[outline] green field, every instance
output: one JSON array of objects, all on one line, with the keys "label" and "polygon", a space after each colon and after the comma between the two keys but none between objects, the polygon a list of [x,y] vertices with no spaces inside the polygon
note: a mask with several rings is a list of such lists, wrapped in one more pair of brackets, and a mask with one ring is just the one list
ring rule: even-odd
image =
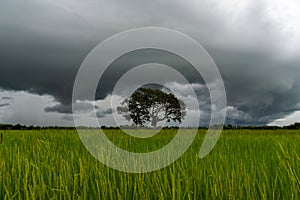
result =
[{"label": "green field", "polygon": [[[75,130],[37,130],[35,131],[0,131],[3,135],[3,140],[0,146],[0,199],[300,199],[300,132],[295,130],[278,130],[274,131],[262,130],[232,130],[224,131],[219,141],[211,153],[202,160],[197,157],[206,131],[200,131],[191,147],[182,157],[169,166],[161,170],[142,174],[133,174],[121,172],[107,167],[99,162],[92,156],[88,152],[82,144]],[[175,130],[164,130],[159,134],[150,139],[134,139],[121,133],[117,130],[109,130],[106,135],[116,144],[125,149],[140,152],[154,150],[164,145],[173,138]]]}]

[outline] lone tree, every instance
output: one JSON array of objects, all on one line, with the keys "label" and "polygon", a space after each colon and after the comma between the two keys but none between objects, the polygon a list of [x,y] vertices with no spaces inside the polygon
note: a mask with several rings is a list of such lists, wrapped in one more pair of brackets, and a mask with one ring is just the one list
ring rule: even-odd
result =
[{"label": "lone tree", "polygon": [[186,114],[186,107],[183,101],[176,98],[173,94],[169,93],[169,94],[157,89],[140,88],[132,94],[130,98],[124,100],[121,104],[121,106],[117,107],[117,112],[124,115],[122,116],[129,121],[132,119],[135,124],[142,126],[147,122],[151,122],[151,126],[156,127],[158,122],[166,120],[169,123],[172,119],[175,123],[177,120],[180,124],[184,118]]}]

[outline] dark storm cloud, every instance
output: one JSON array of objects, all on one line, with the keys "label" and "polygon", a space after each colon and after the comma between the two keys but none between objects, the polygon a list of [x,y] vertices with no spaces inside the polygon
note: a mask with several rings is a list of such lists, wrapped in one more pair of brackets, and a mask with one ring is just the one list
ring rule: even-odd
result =
[{"label": "dark storm cloud", "polygon": [[0,99],[7,100],[12,100],[14,98],[12,97],[3,97]]},{"label": "dark storm cloud", "polygon": [[93,38],[86,30],[93,29],[87,25],[86,21],[74,14],[54,5],[41,2],[31,1],[26,2],[20,1],[7,1],[5,0],[0,2],[0,64],[1,68],[0,79],[0,87],[4,89],[17,91],[22,90],[38,94],[48,94],[52,95],[60,102],[66,106],[71,100],[71,92],[73,81],[80,64],[86,55],[94,46]]},{"label": "dark storm cloud", "polygon": [[2,103],[4,104],[0,104],[0,107],[5,107],[11,105],[8,103]]},{"label": "dark storm cloud", "polygon": [[98,110],[96,113],[97,118],[103,118],[110,114],[111,114],[115,111],[111,108],[104,110]]},{"label": "dark storm cloud", "polygon": [[[50,112],[67,113],[72,113],[72,104],[70,104],[64,105],[60,103],[53,106],[50,106],[45,108],[45,112]],[[79,102],[74,104],[74,109],[78,112],[83,112],[81,113],[92,111],[94,107],[93,106],[91,103]]]},{"label": "dark storm cloud", "polygon": [[[72,113],[71,101],[72,89],[77,70],[88,53],[100,42],[111,35],[130,28],[149,26],[161,26],[178,30],[189,35],[204,45],[218,66],[224,79],[228,101],[228,105],[232,107],[228,115],[228,121],[232,123],[245,124],[265,124],[299,109],[300,95],[300,81],[298,77],[300,73],[300,57],[298,51],[294,51],[290,57],[286,56],[288,38],[281,34],[281,28],[272,22],[266,14],[264,4],[260,2],[253,1],[239,11],[238,18],[233,18],[227,8],[220,9],[216,6],[216,2],[204,1],[200,4],[195,1],[143,1],[135,0],[130,2],[124,1],[93,1],[93,6],[87,2],[71,1],[65,4],[57,1],[39,1],[1,0],[0,5],[0,88],[5,90],[26,91],[42,95],[47,94],[52,95],[59,104],[45,108],[46,112]],[[105,73],[96,95],[97,99],[104,99],[112,90],[115,82],[131,67],[149,62],[156,62],[172,66],[187,77],[190,81],[203,83],[201,78],[186,61],[166,52],[149,50],[130,52],[116,60]],[[199,91],[199,99],[203,99],[205,110],[209,110],[207,95],[204,91]],[[91,105],[84,104],[78,104],[78,109],[90,111]],[[96,113],[103,118],[107,113],[103,111]]]},{"label": "dark storm cloud", "polygon": [[300,72],[299,64],[300,60],[296,59],[296,60],[283,61],[274,54],[267,54],[257,49],[255,52],[245,52],[247,53],[233,51],[221,52],[215,52],[210,55],[216,55],[215,61],[220,68],[225,84],[227,95],[229,105],[234,106],[240,111],[242,111],[244,116],[246,115],[245,120],[236,119],[236,124],[245,124],[249,123],[258,125],[265,124],[270,121],[283,117],[299,109],[300,93],[300,82],[297,77]]},{"label": "dark storm cloud", "polygon": [[[135,66],[147,63],[159,63],[167,65],[172,67],[177,70],[186,77],[189,81],[194,82],[203,82],[201,77],[199,73],[185,60],[171,53],[159,50],[149,49],[139,50],[130,52],[122,56],[113,62],[107,69],[103,75],[99,86],[96,93],[96,99],[104,99],[107,95],[111,93],[115,85],[122,75]],[[46,112],[50,112],[71,113],[72,109],[71,100],[64,96],[63,95],[63,100],[58,99],[62,103],[45,109]],[[123,85],[125,91],[132,84],[128,81],[127,85]],[[72,90],[71,85],[68,89]],[[143,75],[139,76],[142,78]]]},{"label": "dark storm cloud", "polygon": [[61,104],[57,104],[57,105],[49,107],[47,107],[45,108],[45,112],[51,112],[66,113],[72,113],[72,106],[71,104],[67,104],[69,105],[67,106]]},{"label": "dark storm cloud", "polygon": [[73,121],[74,119],[73,115],[65,115],[60,118],[67,121]]}]

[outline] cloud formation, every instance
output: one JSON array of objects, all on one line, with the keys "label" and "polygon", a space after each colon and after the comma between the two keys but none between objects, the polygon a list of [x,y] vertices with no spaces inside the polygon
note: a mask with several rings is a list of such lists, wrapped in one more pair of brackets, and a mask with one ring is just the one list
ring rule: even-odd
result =
[{"label": "cloud formation", "polygon": [[3,97],[0,99],[5,100],[10,100],[14,98],[12,97]]},{"label": "cloud formation", "polygon": [[[297,21],[300,17],[299,3],[295,1],[292,6],[282,1],[274,2],[270,0],[262,1],[200,1],[193,0],[183,1],[144,1],[134,0],[129,2],[125,1],[84,1],[65,0],[61,1],[9,0],[2,0],[0,4],[0,88],[10,91],[22,91],[42,95],[50,95],[54,97],[55,105],[45,105],[44,110],[51,113],[71,113],[71,100],[73,83],[78,69],[85,57],[97,44],[113,34],[135,27],[156,26],[174,29],[187,34],[202,44],[217,64],[224,80],[228,101],[228,122],[239,124],[266,124],[290,114],[300,109],[300,81],[298,77],[300,73],[300,38],[300,29]],[[192,83],[198,85],[204,84],[200,76],[196,76],[190,65],[186,61],[168,53],[159,51],[144,50],[130,53],[121,57],[113,63],[103,79],[102,86],[97,92],[96,96],[97,100],[103,99],[111,93],[114,84],[130,67],[149,62],[157,62],[172,66],[187,76]],[[206,112],[210,108],[207,92],[196,87],[199,91],[199,96]],[[78,109],[90,109],[91,105],[83,104],[78,104]],[[13,100],[2,96],[2,100]],[[177,89],[184,93],[184,88]],[[131,86],[129,82],[124,88]],[[104,115],[103,111],[99,116]]]},{"label": "cloud formation", "polygon": [[114,109],[110,108],[109,108],[105,110],[98,110],[96,113],[97,118],[103,118],[108,115],[113,113]]},{"label": "cloud formation", "polygon": [[11,104],[7,103],[2,103],[4,104],[0,104],[0,107],[5,107]]}]

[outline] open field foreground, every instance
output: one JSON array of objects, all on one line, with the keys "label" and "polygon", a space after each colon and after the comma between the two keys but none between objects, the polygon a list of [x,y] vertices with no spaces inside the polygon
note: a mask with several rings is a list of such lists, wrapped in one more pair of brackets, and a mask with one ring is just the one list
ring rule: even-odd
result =
[{"label": "open field foreground", "polygon": [[[189,150],[173,164],[161,170],[143,174],[133,174],[121,172],[107,167],[96,160],[85,148],[74,130],[36,130],[34,131],[0,131],[4,135],[0,147],[0,199],[292,199],[300,199],[300,132],[295,130],[278,130],[274,131],[266,130],[226,130],[211,153],[202,160],[197,157],[206,131],[201,130]],[[108,130],[107,135],[114,143],[125,149],[138,152],[145,152],[154,150],[163,146],[171,140],[176,132],[175,130],[164,130],[159,134],[150,139],[134,139],[125,135],[118,130]]]}]

